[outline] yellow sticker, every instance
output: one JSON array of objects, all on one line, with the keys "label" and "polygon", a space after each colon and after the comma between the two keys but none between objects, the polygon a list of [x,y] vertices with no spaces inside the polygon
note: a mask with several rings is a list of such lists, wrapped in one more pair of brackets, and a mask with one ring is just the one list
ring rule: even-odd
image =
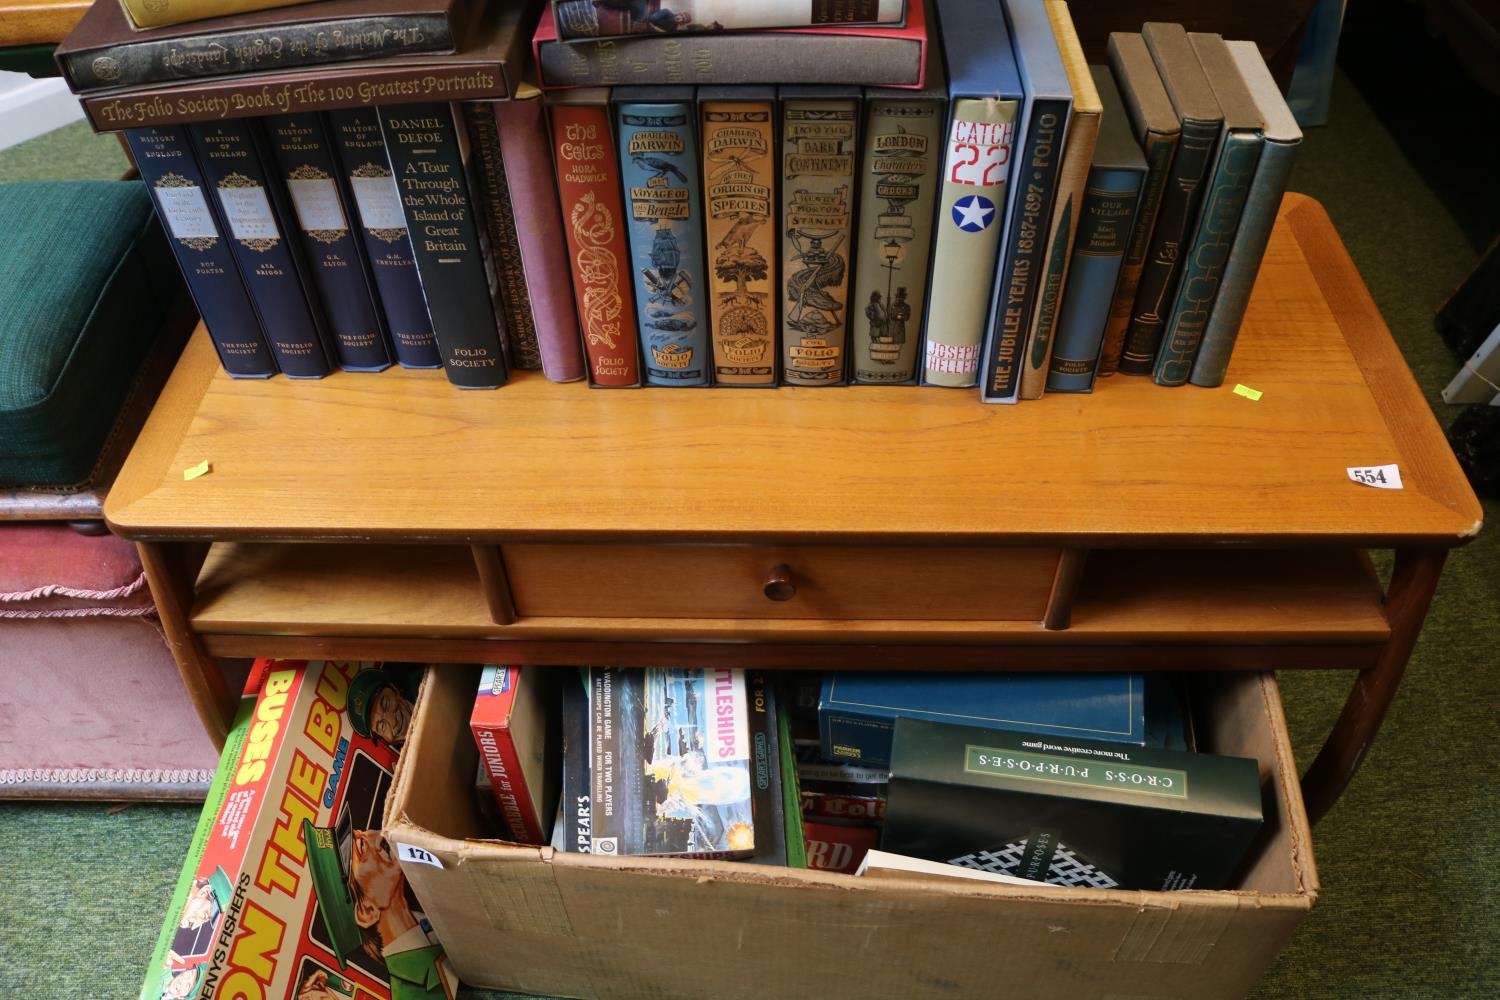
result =
[{"label": "yellow sticker", "polygon": [[205,475],[211,471],[211,466],[209,460],[204,460],[198,464],[188,468],[183,471],[183,477],[185,481],[190,481]]},{"label": "yellow sticker", "polygon": [[1233,390],[1234,393],[1254,401],[1259,401],[1263,395],[1262,391],[1251,388],[1242,384],[1237,384]]}]

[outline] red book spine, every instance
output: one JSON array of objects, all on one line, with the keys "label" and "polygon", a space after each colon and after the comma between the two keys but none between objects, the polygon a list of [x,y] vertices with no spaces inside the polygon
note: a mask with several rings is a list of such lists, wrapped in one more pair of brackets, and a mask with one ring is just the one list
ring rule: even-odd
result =
[{"label": "red book spine", "polygon": [[534,807],[532,796],[528,793],[520,755],[508,727],[486,725],[476,721],[471,726],[495,801],[514,839],[519,842],[541,845],[547,843],[548,836]]},{"label": "red book spine", "polygon": [[556,179],[579,322],[592,385],[603,387],[627,387],[640,385],[639,335],[625,235],[620,181],[607,103],[596,104],[557,104],[550,107]]},{"label": "red book spine", "polygon": [[572,301],[567,255],[558,208],[558,196],[539,91],[531,90],[531,94],[520,93],[513,100],[493,103],[505,173],[543,369],[549,379],[560,382],[577,381],[585,376],[582,346]]}]

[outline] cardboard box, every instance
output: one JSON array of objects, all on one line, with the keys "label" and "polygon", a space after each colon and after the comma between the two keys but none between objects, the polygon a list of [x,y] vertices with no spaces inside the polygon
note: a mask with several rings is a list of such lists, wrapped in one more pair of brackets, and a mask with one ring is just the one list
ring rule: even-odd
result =
[{"label": "cardboard box", "polygon": [[1141,996],[1182,1000],[1242,996],[1273,962],[1319,894],[1311,840],[1276,686],[1271,675],[1225,674],[1206,679],[1197,700],[1214,724],[1202,741],[1204,751],[1255,756],[1266,781],[1266,823],[1239,890],[1161,892],[1005,886],[911,877],[873,880],[821,872],[685,859],[612,858],[465,840],[483,831],[468,781],[476,752],[466,726],[478,672],[446,666],[429,674],[387,806],[385,832],[393,842],[421,849],[432,863],[403,862],[407,878],[463,980],[477,986],[574,997],[685,997],[844,996],[905,998],[924,995],[987,996],[1003,982],[1008,993],[1034,1000],[1080,1000]]}]

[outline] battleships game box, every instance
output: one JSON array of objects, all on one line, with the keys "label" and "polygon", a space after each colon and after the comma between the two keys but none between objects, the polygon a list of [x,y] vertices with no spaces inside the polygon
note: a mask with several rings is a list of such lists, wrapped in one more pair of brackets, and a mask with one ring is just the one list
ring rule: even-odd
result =
[{"label": "battleships game box", "polygon": [[590,670],[591,850],[593,854],[736,858],[753,855],[756,845],[752,784],[753,765],[744,671],[725,668],[605,668]]},{"label": "battleships game box", "polygon": [[1035,735],[903,719],[895,723],[890,781],[881,850],[1060,885],[1151,890],[1228,888],[1263,821],[1257,761],[1252,759]]},{"label": "battleships game box", "polygon": [[381,816],[424,667],[337,661],[258,661],[251,675],[261,680],[257,697],[241,702],[140,993],[141,999],[210,998],[381,1000],[395,996],[453,998],[458,982],[405,883],[394,848],[381,834]]}]

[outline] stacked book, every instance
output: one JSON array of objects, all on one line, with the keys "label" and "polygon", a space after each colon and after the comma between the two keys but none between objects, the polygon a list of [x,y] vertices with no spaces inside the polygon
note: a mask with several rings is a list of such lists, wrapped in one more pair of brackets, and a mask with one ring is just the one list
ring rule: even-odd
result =
[{"label": "stacked book", "polygon": [[1221,385],[1301,135],[1255,46],[1158,22],[1110,37],[1110,65],[1088,66],[1065,0],[789,0],[752,4],[737,0],[320,0],[141,30],[114,0],[100,0],[57,53],[95,128],[123,131],[168,226],[204,320],[231,375],[318,377],[339,368],[442,367],[460,387],[498,387],[516,367],[601,387],[917,385],[975,390],[990,403],[1093,390],[1100,375],[1143,374],[1163,385]]}]

